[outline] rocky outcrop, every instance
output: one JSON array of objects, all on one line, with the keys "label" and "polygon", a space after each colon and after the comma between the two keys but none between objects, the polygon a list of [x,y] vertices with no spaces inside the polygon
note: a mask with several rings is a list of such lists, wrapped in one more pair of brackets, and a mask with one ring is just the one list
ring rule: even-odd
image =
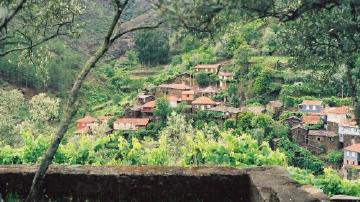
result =
[{"label": "rocky outcrop", "polygon": [[[49,170],[44,181],[45,186],[45,190],[43,191],[44,201],[120,201],[144,201],[148,202],[155,201],[322,201],[319,197],[311,194],[305,191],[294,181],[289,178],[287,172],[283,169],[279,167],[261,167],[245,169],[241,169],[217,167],[198,167],[190,168],[168,167],[150,167],[146,166],[138,167],[103,167],[81,166],[52,166]],[[0,192],[3,197],[10,194],[16,195],[20,198],[24,198],[28,192],[36,167],[30,166],[0,166]]]}]

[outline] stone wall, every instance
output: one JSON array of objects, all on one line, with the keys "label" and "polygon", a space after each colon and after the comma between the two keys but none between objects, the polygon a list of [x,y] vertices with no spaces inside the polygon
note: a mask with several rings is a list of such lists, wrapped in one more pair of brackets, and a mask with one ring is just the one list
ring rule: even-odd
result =
[{"label": "stone wall", "polygon": [[[304,190],[300,189],[298,184],[289,178],[286,171],[279,167],[263,167],[244,169],[213,167],[182,168],[176,167],[101,167],[79,166],[52,166],[49,170],[44,182],[45,186],[43,193],[44,201],[142,201],[146,202],[159,201],[251,201],[320,201],[319,197],[310,194]],[[20,198],[24,198],[28,192],[36,167],[28,166],[0,166],[0,193],[3,198],[10,193],[15,194]]]}]

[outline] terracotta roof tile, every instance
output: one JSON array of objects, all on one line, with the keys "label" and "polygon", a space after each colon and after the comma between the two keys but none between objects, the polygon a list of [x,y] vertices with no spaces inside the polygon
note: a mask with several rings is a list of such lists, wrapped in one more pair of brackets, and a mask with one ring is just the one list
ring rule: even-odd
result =
[{"label": "terracotta roof tile", "polygon": [[80,123],[93,123],[97,121],[97,119],[93,117],[89,116],[85,116],[85,117],[80,119],[75,122]]},{"label": "terracotta roof tile", "polygon": [[198,69],[216,69],[220,68],[221,65],[219,64],[201,64],[197,65],[193,68]]},{"label": "terracotta roof tile", "polygon": [[316,115],[304,115],[303,118],[303,122],[306,124],[319,124],[321,120],[321,117]]},{"label": "terracotta roof tile", "polygon": [[216,105],[216,102],[211,99],[207,97],[200,97],[198,98],[191,103],[194,105]]},{"label": "terracotta roof tile", "polygon": [[341,106],[343,107],[329,107],[324,109],[323,112],[323,113],[328,114],[345,114],[349,113],[350,109],[350,108],[346,106]]},{"label": "terracotta roof tile", "polygon": [[182,94],[185,95],[193,95],[196,93],[192,90],[188,91],[182,91]]},{"label": "terracotta roof tile", "polygon": [[191,88],[191,87],[184,84],[178,84],[172,83],[174,84],[162,84],[158,86],[161,88],[166,88],[180,90],[190,90]]},{"label": "terracotta roof tile", "polygon": [[304,100],[302,103],[302,105],[322,105],[322,101],[318,100]]},{"label": "terracotta roof tile", "polygon": [[142,107],[142,108],[146,107],[144,108],[154,108],[156,105],[156,101],[152,101],[145,103]]},{"label": "terracotta roof tile", "polygon": [[360,143],[356,144],[354,144],[343,149],[346,150],[360,153]]},{"label": "terracotta roof tile", "polygon": [[118,118],[116,121],[117,124],[132,124],[138,126],[145,126],[149,123],[149,119],[147,118]]}]

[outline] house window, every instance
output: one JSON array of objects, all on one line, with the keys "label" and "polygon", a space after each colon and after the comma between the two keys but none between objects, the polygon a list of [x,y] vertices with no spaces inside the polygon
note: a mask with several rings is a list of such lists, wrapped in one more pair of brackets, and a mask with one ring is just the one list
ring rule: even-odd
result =
[{"label": "house window", "polygon": [[349,162],[350,161],[346,160],[346,164],[349,164]]},{"label": "house window", "polygon": [[319,141],[321,141],[321,138],[319,137],[316,139]]},{"label": "house window", "polygon": [[355,157],[355,152],[352,152],[352,157]]},{"label": "house window", "polygon": [[310,106],[307,105],[306,108],[306,110],[310,110]]},{"label": "house window", "polygon": [[346,151],[346,156],[350,156],[350,155],[349,151]]},{"label": "house window", "polygon": [[316,110],[316,106],[311,107],[314,109],[312,110]]}]

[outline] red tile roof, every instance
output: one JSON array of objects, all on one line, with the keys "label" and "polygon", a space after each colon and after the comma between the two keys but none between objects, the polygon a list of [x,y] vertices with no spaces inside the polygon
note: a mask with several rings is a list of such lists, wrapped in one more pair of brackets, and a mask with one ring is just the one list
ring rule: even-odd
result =
[{"label": "red tile roof", "polygon": [[182,94],[185,95],[193,95],[196,93],[192,90],[188,91],[182,91]]},{"label": "red tile roof", "polygon": [[302,105],[322,105],[322,101],[318,100],[304,100],[302,103]]},{"label": "red tile roof", "polygon": [[166,88],[180,90],[189,90],[192,88],[184,84],[163,84],[158,86],[160,87],[158,88]]},{"label": "red tile roof", "polygon": [[116,121],[117,124],[132,124],[136,126],[145,126],[149,123],[149,119],[147,118],[118,118]]},{"label": "red tile roof", "polygon": [[156,101],[151,101],[146,103],[141,107],[144,108],[154,108],[156,105]]},{"label": "red tile roof", "polygon": [[350,109],[350,108],[346,106],[341,106],[343,107],[329,107],[324,109],[323,112],[323,113],[328,114],[345,114],[349,113]]},{"label": "red tile roof", "polygon": [[342,126],[348,126],[353,127],[357,126],[356,121],[353,119],[349,120],[344,120],[339,124]]},{"label": "red tile roof", "polygon": [[198,98],[191,103],[194,105],[215,105],[218,104],[211,99],[207,97],[200,97]]},{"label": "red tile roof", "polygon": [[343,149],[346,150],[360,153],[360,143],[356,144],[354,144]]},{"label": "red tile roof", "polygon": [[89,116],[85,116],[85,117],[76,121],[78,123],[93,123],[97,121],[97,119],[93,117]]},{"label": "red tile roof", "polygon": [[222,65],[218,64],[200,64],[198,65],[197,65],[193,68],[198,69],[217,69]]},{"label": "red tile roof", "polygon": [[321,120],[321,117],[316,115],[304,115],[303,118],[303,122],[306,124],[319,124]]}]

